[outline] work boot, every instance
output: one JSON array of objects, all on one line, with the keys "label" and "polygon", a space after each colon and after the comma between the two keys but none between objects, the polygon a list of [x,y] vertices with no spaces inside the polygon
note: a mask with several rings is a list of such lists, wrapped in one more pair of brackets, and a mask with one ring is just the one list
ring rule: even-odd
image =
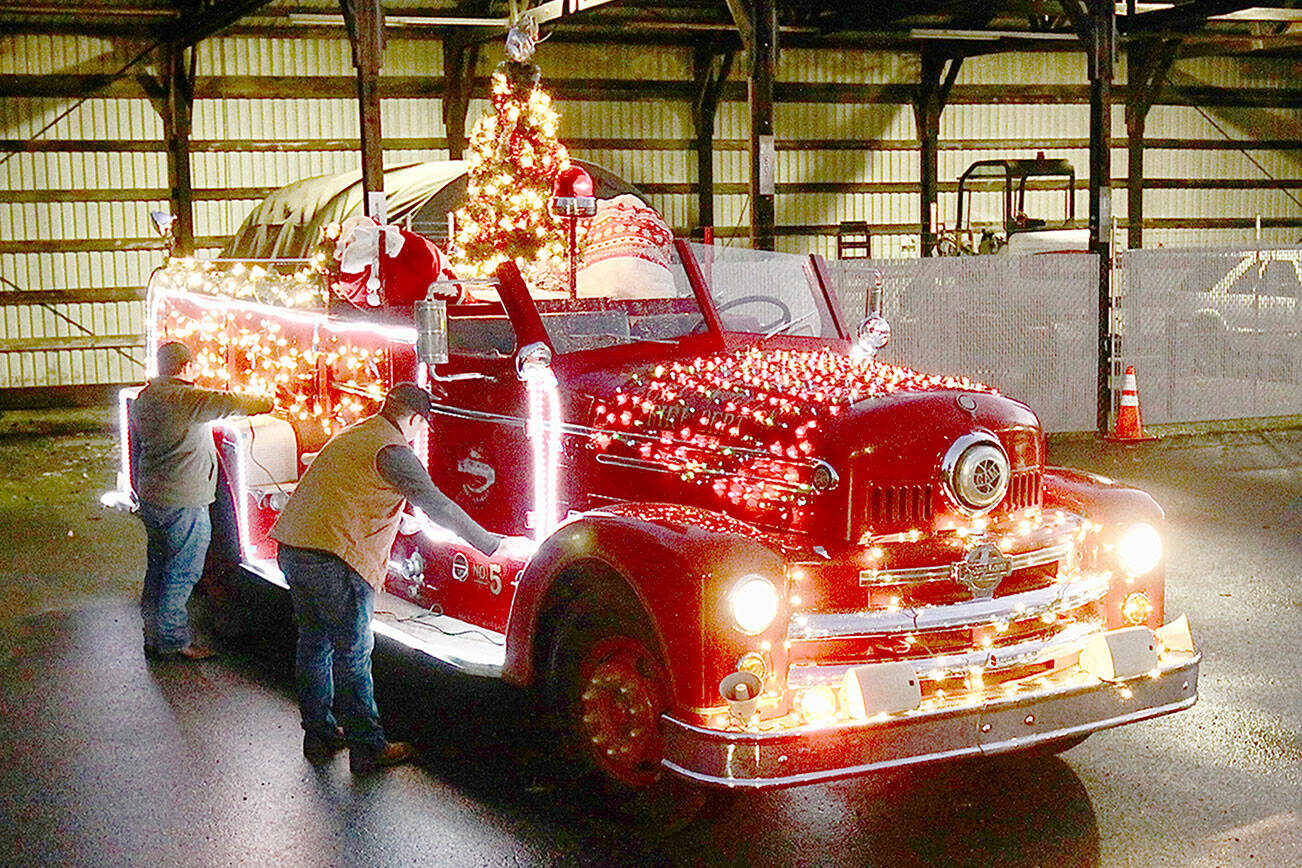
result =
[{"label": "work boot", "polygon": [[145,646],[146,659],[169,660],[176,660],[181,659],[189,661],[195,661],[207,659],[215,656],[215,651],[204,646],[190,644],[180,648],[161,650],[153,646]]},{"label": "work boot", "polygon": [[303,741],[303,755],[316,765],[328,761],[338,752],[347,746],[347,742],[341,726],[336,728],[327,734],[305,731]]},{"label": "work boot", "polygon": [[350,771],[355,774],[371,772],[382,768],[406,763],[415,759],[417,752],[412,744],[405,742],[386,742],[382,748],[366,748],[354,747],[350,749]]}]

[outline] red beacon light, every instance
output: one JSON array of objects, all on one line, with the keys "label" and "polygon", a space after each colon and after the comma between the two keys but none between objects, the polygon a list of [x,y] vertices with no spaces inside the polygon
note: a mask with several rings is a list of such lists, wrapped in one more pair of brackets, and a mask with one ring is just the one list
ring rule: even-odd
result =
[{"label": "red beacon light", "polygon": [[557,216],[571,218],[590,218],[596,214],[597,206],[592,178],[583,168],[573,165],[558,173],[554,183],[552,198],[550,204],[552,213]]},{"label": "red beacon light", "polygon": [[568,221],[568,260],[569,293],[572,298],[577,297],[576,277],[577,220],[591,218],[597,213],[597,205],[592,178],[583,168],[572,165],[559,172],[555,180],[550,206],[552,214]]}]

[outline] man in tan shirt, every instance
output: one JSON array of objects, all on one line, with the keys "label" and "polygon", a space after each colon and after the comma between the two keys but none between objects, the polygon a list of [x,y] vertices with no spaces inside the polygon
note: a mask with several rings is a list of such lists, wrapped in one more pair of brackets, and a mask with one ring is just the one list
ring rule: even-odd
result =
[{"label": "man in tan shirt", "polygon": [[[327,443],[304,474],[270,534],[279,544],[278,561],[289,585],[299,631],[296,653],[296,678],[304,736],[304,755],[319,763],[347,745],[352,772],[363,772],[410,761],[416,753],[410,743],[386,741],[374,698],[372,672],[374,593],[381,588],[404,506],[409,501],[485,554],[495,553],[503,537],[487,532],[436,488],[409,445],[430,414],[430,394],[412,383],[403,383],[391,388],[379,413],[343,430]],[[338,706],[340,728],[333,711]]]}]

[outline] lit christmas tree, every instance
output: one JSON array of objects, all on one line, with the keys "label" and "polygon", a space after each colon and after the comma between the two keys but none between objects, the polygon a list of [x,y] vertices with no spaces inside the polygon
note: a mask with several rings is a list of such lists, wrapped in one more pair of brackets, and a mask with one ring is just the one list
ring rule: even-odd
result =
[{"label": "lit christmas tree", "polygon": [[485,275],[506,259],[515,259],[527,276],[541,282],[565,264],[564,227],[549,212],[548,205],[556,173],[569,166],[568,152],[556,137],[558,118],[548,94],[538,85],[540,72],[532,57],[537,28],[526,21],[523,27],[513,28],[507,42],[511,58],[500,63],[494,72],[491,85],[494,113],[479,118],[471,132],[467,200],[456,213],[455,260],[459,273]]}]

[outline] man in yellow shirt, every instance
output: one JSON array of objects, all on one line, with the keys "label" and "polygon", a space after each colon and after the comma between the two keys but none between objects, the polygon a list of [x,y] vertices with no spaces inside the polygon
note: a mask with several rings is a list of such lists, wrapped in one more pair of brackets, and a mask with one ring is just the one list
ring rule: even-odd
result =
[{"label": "man in yellow shirt", "polygon": [[[409,445],[432,408],[429,393],[412,383],[401,383],[389,391],[380,412],[338,433],[325,445],[304,474],[270,534],[279,544],[278,561],[289,585],[299,629],[296,653],[296,677],[304,737],[304,755],[319,763],[347,745],[353,773],[410,761],[416,754],[410,743],[386,741],[374,698],[372,672],[374,597],[386,577],[388,558],[405,504],[410,501],[438,524],[453,531],[483,553],[493,554],[503,538],[487,531],[438,490]],[[339,727],[333,712],[339,709]]]}]

